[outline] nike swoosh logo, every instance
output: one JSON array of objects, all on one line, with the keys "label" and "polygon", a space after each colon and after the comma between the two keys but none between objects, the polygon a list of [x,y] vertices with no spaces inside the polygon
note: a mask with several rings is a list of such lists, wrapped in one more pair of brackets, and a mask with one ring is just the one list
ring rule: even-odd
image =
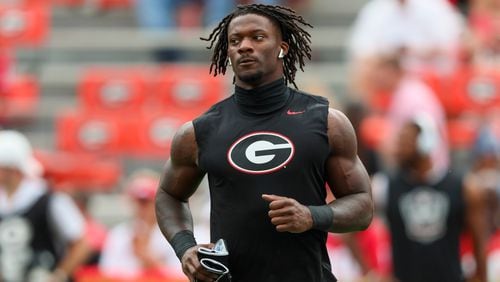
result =
[{"label": "nike swoosh logo", "polygon": [[305,110],[301,111],[294,111],[288,110],[287,113],[287,115],[296,115],[301,114],[305,112]]}]

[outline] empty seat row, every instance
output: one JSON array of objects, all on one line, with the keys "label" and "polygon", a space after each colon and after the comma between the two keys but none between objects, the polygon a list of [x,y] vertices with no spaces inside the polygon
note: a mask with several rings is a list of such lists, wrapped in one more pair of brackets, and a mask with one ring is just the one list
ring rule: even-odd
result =
[{"label": "empty seat row", "polygon": [[212,105],[226,96],[226,82],[224,78],[209,76],[207,66],[177,65],[169,65],[156,68],[119,68],[91,67],[83,73],[77,87],[78,104],[76,108],[58,113],[56,123],[56,140],[57,148],[69,152],[92,152],[97,154],[118,155],[164,159],[168,157],[172,140],[177,129],[183,124],[204,112]]},{"label": "empty seat row", "polygon": [[225,82],[224,78],[209,75],[207,66],[176,65],[168,65],[156,68],[141,67],[129,68],[92,67],[83,72],[77,86],[77,94],[81,107],[87,111],[96,112],[120,112],[124,113],[132,111],[167,111],[171,108],[180,109],[187,109],[200,112],[206,110],[211,105],[222,98],[225,94]]}]

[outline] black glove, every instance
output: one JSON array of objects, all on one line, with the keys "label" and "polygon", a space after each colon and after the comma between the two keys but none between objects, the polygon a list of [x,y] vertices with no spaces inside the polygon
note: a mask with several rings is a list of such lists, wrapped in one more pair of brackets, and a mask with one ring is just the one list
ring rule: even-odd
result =
[{"label": "black glove", "polygon": [[224,239],[219,239],[216,243],[214,247],[211,249],[203,247],[198,248],[197,252],[200,263],[208,272],[214,273],[218,275],[217,282],[231,282],[232,280],[230,272],[228,266],[227,268],[229,255]]}]

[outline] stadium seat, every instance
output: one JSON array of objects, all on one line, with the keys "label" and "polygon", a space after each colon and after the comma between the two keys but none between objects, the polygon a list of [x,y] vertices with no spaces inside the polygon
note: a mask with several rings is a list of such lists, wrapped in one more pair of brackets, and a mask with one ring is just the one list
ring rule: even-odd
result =
[{"label": "stadium seat", "polygon": [[122,166],[120,162],[115,159],[109,158],[98,157],[94,155],[85,153],[72,153],[59,151],[35,150],[35,158],[41,163],[44,171],[44,177],[50,181],[52,188],[56,190],[79,189],[94,191],[108,191],[114,189],[119,182],[122,175]]},{"label": "stadium seat", "polygon": [[468,112],[483,114],[495,109],[500,109],[500,71],[496,70],[486,70],[476,69],[472,67],[462,67],[448,77],[439,77],[430,72],[425,75],[426,82],[433,88],[444,107],[446,112],[449,117],[456,117]]},{"label": "stadium seat", "polygon": [[75,7],[83,5],[83,2],[86,0],[51,0],[52,4],[59,6],[66,6]]},{"label": "stadium seat", "polygon": [[376,149],[383,145],[383,141],[389,136],[390,125],[387,119],[382,116],[376,115],[366,117],[361,123],[359,128],[360,134],[360,142],[364,142],[365,145],[369,148]]},{"label": "stadium seat", "polygon": [[389,92],[385,91],[378,91],[376,92],[371,94],[368,99],[369,101],[369,105],[373,112],[380,113],[387,113],[388,110],[392,101],[393,94]]},{"label": "stadium seat", "polygon": [[80,103],[86,111],[93,112],[127,112],[129,113],[136,112],[142,109],[145,99],[150,87],[148,77],[147,70],[142,69],[123,69],[101,68],[89,68],[82,76],[79,82],[78,89],[78,95]]},{"label": "stadium seat", "polygon": [[158,72],[155,82],[154,100],[158,100],[159,105],[167,108],[188,109],[201,113],[208,109],[211,105],[225,97],[226,90],[223,77],[214,77],[209,74],[207,66],[190,66],[168,65]]},{"label": "stadium seat", "polygon": [[449,141],[450,149],[467,149],[471,147],[475,139],[477,134],[477,129],[480,127],[479,120],[475,118],[465,117],[461,117],[459,118],[450,118],[447,122],[448,137]]},{"label": "stadium seat", "polygon": [[436,73],[434,70],[428,70],[421,75],[424,81],[434,92],[441,103],[444,109],[447,116],[451,118],[459,116],[462,112],[464,108],[464,101],[461,99],[457,99],[456,94],[452,91],[454,80],[456,74],[450,75],[444,75]]},{"label": "stadium seat", "polygon": [[167,268],[162,269],[158,270],[150,270],[146,272],[141,275],[133,277],[121,277],[106,275],[100,272],[98,268],[94,266],[86,266],[88,267],[83,267],[78,270],[75,275],[75,282],[167,282],[188,282],[187,277],[175,270],[171,270]]},{"label": "stadium seat", "polygon": [[128,8],[132,7],[133,1],[134,0],[98,0],[100,8],[103,9],[109,9],[124,8]]},{"label": "stadium seat", "polygon": [[31,4],[25,5],[4,5],[0,4],[0,46],[27,47],[38,47],[42,45],[47,37],[49,30],[49,24],[50,16],[49,7],[46,5]]},{"label": "stadium seat", "polygon": [[134,122],[130,119],[126,119],[116,115],[108,114],[98,114],[81,111],[69,111],[61,113],[57,118],[56,125],[56,141],[58,149],[70,152],[77,152],[96,153],[106,155],[121,155],[129,149],[130,145],[129,137],[133,134],[128,134],[128,129],[134,126],[128,124]]},{"label": "stadium seat", "polygon": [[2,120],[13,121],[23,119],[29,119],[34,118],[38,104],[40,88],[37,80],[33,77],[29,75],[16,75],[9,78],[6,83],[5,90],[0,92],[0,119]]},{"label": "stadium seat", "polygon": [[467,107],[470,105],[475,112],[486,113],[490,111],[500,110],[500,70],[489,69],[485,70],[476,69],[472,71],[471,75],[468,77],[467,84],[465,88],[465,99]]},{"label": "stadium seat", "polygon": [[169,156],[171,143],[177,129],[186,122],[194,118],[197,113],[195,111],[170,109],[168,112],[156,113],[146,113],[139,117],[135,133],[133,134],[136,138],[133,142],[132,150],[134,155],[138,157],[155,158],[165,159]]}]

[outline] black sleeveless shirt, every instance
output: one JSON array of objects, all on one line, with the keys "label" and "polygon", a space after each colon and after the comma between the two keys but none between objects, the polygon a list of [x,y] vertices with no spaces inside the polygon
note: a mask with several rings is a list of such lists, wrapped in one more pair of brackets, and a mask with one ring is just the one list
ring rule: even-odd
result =
[{"label": "black sleeveless shirt", "polygon": [[437,183],[431,184],[415,183],[406,174],[401,173],[390,179],[389,186],[387,217],[391,234],[394,271],[396,278],[403,282],[413,281],[418,282],[425,281],[434,282],[451,282],[464,281],[461,270],[459,248],[459,239],[464,223],[464,204],[461,178],[448,174]]},{"label": "black sleeveless shirt", "polygon": [[210,110],[193,122],[199,151],[199,167],[208,173],[211,199],[211,237],[213,242],[222,237],[226,240],[230,254],[229,267],[235,281],[309,281],[334,281],[325,245],[327,232],[312,230],[298,234],[276,231],[268,216],[268,203],[261,198],[261,194],[273,194],[293,198],[305,205],[325,205],[325,162],[329,154],[327,126],[328,102],[325,98],[309,95],[287,87],[282,79],[258,89],[246,90],[236,87],[235,94],[213,106]]}]

